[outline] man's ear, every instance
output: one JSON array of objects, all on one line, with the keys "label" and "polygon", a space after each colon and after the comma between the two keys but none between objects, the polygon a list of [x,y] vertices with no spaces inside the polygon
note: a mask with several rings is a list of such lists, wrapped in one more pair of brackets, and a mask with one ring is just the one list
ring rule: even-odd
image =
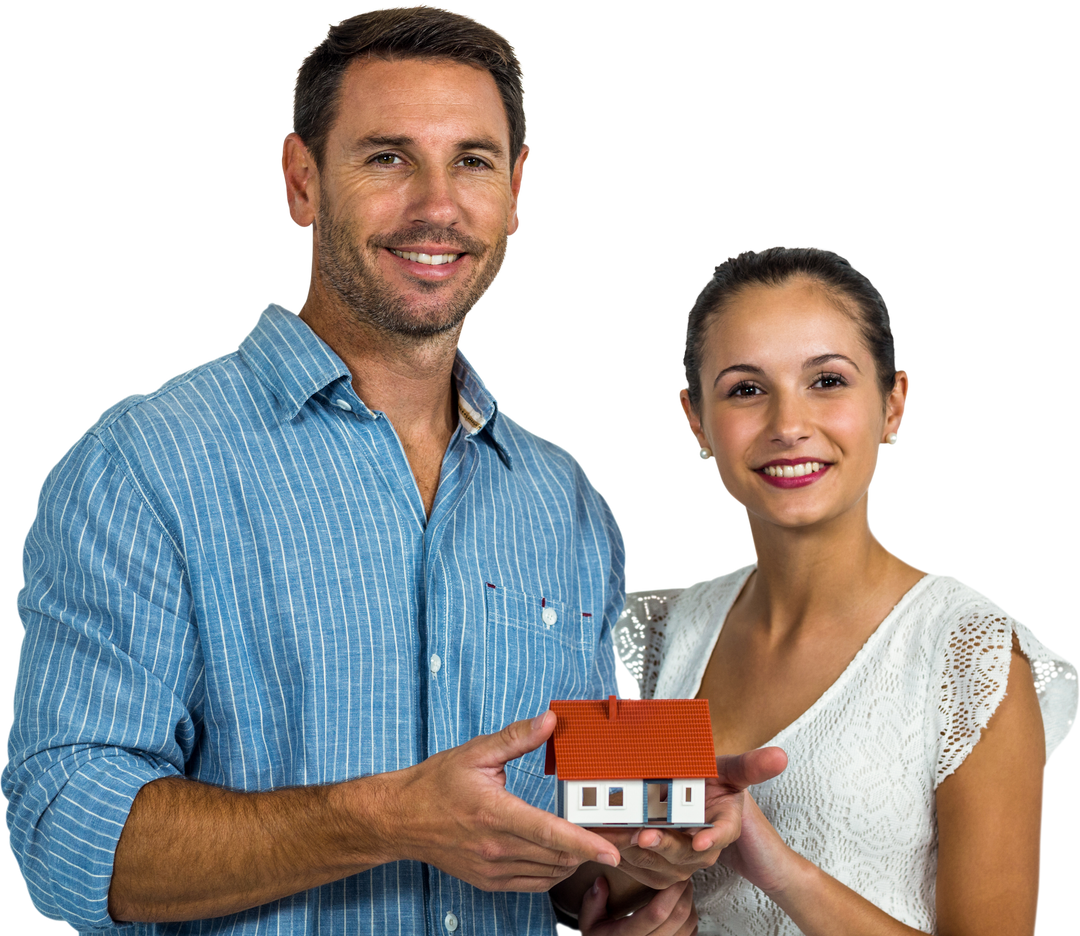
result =
[{"label": "man's ear", "polygon": [[315,220],[318,210],[319,178],[315,163],[302,139],[294,132],[288,134],[283,144],[282,165],[285,180],[290,214],[295,222],[302,227],[310,226]]},{"label": "man's ear", "polygon": [[512,234],[518,229],[517,203],[521,182],[523,165],[529,153],[529,146],[523,145],[520,153],[516,160],[512,171],[511,182],[511,188],[512,198],[507,223],[507,234]]}]

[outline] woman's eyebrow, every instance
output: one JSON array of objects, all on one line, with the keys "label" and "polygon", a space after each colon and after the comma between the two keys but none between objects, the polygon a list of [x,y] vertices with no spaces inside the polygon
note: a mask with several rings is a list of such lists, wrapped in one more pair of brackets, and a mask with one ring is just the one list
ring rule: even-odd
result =
[{"label": "woman's eyebrow", "polygon": [[[822,366],[833,361],[842,361],[851,365],[855,370],[861,374],[861,370],[855,362],[845,355],[838,353],[827,353],[805,360],[803,366],[804,370]],[[733,372],[746,373],[763,376],[765,371],[756,365],[740,363],[725,368],[718,373],[713,383],[713,387],[725,376]]]},{"label": "woman's eyebrow", "polygon": [[806,360],[804,363],[804,369],[809,369],[823,365],[837,360],[846,362],[856,369],[855,370],[861,374],[861,370],[855,362],[845,355],[838,353],[826,353]]}]

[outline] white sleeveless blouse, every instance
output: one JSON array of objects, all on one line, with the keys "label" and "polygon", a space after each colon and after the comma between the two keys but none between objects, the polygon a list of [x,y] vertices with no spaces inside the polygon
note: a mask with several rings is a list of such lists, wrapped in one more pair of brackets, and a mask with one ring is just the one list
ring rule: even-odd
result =
[{"label": "white sleeveless blouse", "polygon": [[[752,788],[755,799],[786,842],[799,853],[897,919],[924,932],[934,932],[937,849],[935,788],[965,760],[1005,693],[1014,633],[1031,665],[1044,722],[1048,755],[1069,731],[1077,710],[1077,670],[1042,646],[1028,630],[977,593],[951,578],[927,575],[908,592],[873,633],[841,675],[803,715],[768,742],[787,751],[790,766],[777,778]],[[632,594],[614,632],[617,651],[638,681],[643,697],[694,698],[729,610],[754,566],[686,589]],[[763,892],[719,864],[694,876],[695,894],[702,936],[798,936],[798,928]]]}]

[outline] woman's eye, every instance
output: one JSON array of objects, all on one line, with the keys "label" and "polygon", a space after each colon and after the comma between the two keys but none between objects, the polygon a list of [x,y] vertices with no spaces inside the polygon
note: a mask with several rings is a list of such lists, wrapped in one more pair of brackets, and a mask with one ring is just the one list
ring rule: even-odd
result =
[{"label": "woman's eye", "polygon": [[812,386],[813,388],[830,389],[847,385],[845,380],[840,374],[820,374]]},{"label": "woman's eye", "polygon": [[754,396],[764,392],[758,387],[752,383],[743,381],[732,387],[728,394],[729,397],[738,397],[745,398]]}]

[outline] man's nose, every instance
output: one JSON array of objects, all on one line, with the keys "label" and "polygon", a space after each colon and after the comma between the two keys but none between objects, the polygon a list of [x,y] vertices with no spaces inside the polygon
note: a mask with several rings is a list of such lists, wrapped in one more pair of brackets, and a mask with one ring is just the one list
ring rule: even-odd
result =
[{"label": "man's nose", "polygon": [[410,210],[411,220],[447,227],[459,221],[459,208],[453,179],[448,171],[440,167],[425,167],[415,174],[410,193],[411,197]]}]

